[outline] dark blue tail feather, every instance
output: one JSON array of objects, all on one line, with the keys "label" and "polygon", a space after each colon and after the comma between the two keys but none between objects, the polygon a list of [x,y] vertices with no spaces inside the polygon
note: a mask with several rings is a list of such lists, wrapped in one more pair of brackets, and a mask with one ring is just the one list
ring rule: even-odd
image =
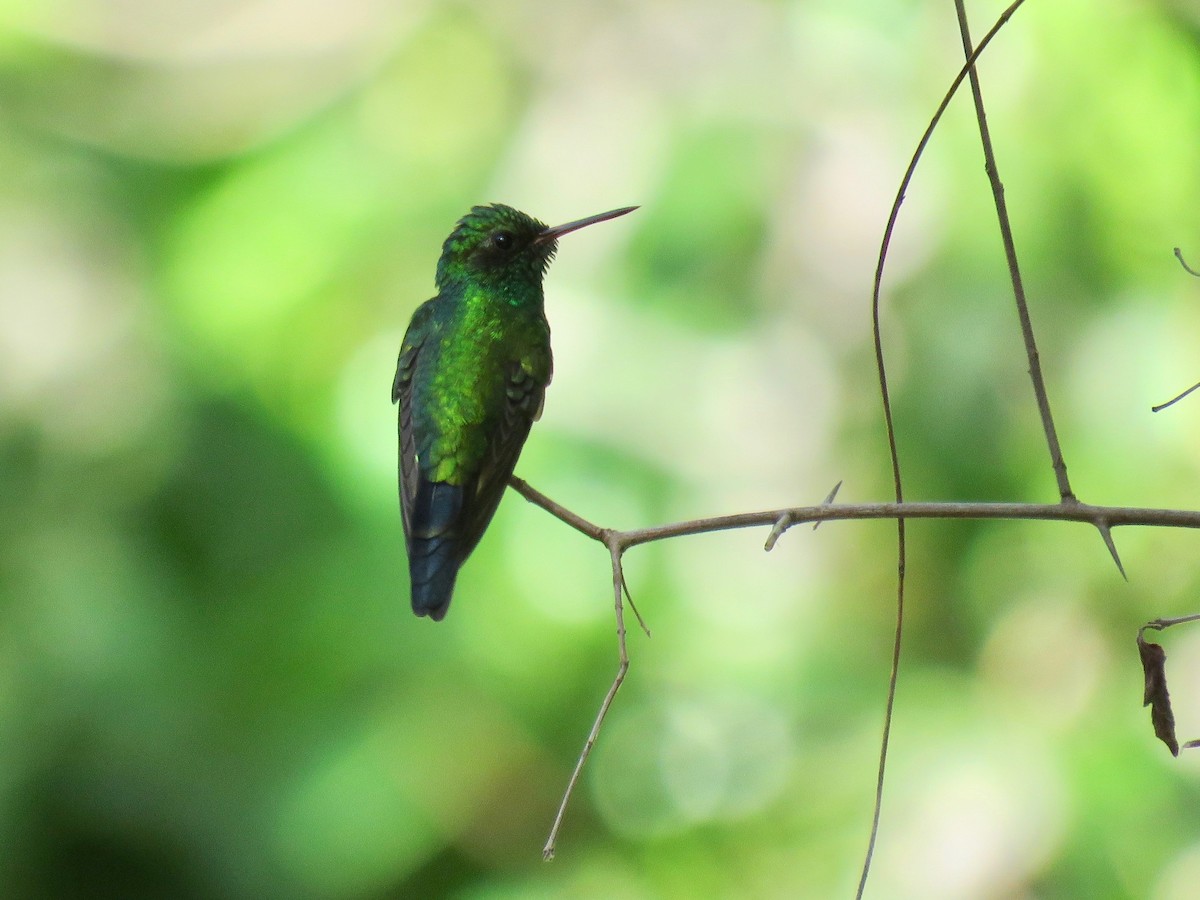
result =
[{"label": "dark blue tail feather", "polygon": [[452,595],[459,566],[456,550],[456,541],[445,536],[426,539],[413,539],[409,557],[410,569],[412,608],[414,613],[419,616],[427,615],[435,621],[440,621],[446,614]]},{"label": "dark blue tail feather", "polygon": [[458,550],[459,544],[456,528],[462,507],[463,488],[446,483],[422,481],[418,487],[409,524],[409,562],[413,613],[419,616],[427,615],[435,621],[441,621],[448,609],[461,560]]}]

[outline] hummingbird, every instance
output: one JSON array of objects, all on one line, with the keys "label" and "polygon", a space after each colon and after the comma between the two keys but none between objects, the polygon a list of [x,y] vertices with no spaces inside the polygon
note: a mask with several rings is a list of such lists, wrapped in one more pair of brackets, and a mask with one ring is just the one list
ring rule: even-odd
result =
[{"label": "hummingbird", "polygon": [[507,205],[474,206],[445,240],[436,270],[436,295],[416,309],[402,341],[391,396],[398,405],[400,503],[410,572],[413,613],[440,621],[447,613],[459,569],[476,546],[496,510],[533,422],[539,418],[552,372],[550,329],[544,311],[543,279],[562,235],[629,213],[638,207],[624,207],[551,227]]}]

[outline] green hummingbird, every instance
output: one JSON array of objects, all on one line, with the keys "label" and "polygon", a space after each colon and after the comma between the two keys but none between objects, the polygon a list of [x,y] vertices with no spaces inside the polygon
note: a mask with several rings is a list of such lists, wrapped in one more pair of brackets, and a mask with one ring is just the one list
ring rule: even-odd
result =
[{"label": "green hummingbird", "polygon": [[458,570],[477,544],[495,512],[533,422],[539,417],[552,372],[550,329],[544,313],[543,278],[563,234],[632,212],[636,207],[620,208],[551,228],[510,206],[474,206],[445,241],[436,271],[436,295],[416,309],[403,339],[392,389],[392,401],[398,404],[400,502],[410,571],[413,613],[440,621],[447,612]]}]

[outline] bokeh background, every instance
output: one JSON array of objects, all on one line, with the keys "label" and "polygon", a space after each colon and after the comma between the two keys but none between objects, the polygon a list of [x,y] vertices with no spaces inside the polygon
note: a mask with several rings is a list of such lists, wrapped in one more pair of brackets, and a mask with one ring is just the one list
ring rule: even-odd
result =
[{"label": "bokeh background", "polygon": [[[626,557],[630,586],[654,638],[631,632],[632,669],[572,805],[554,863],[541,863],[541,842],[616,660],[606,553],[511,493],[460,580],[450,617],[439,625],[411,617],[395,489],[394,358],[410,312],[429,295],[440,242],[473,202],[504,201],[552,223],[631,203],[641,211],[565,239],[546,283],[557,374],[517,473],[585,517],[616,528],[819,501],[839,479],[844,502],[888,499],[891,487],[870,346],[869,291],[882,226],[910,151],[962,59],[951,3],[862,0],[560,3],[351,0],[2,0],[0,13],[0,893],[7,898],[824,897],[851,895],[868,833],[893,618],[894,526],[876,521],[792,530],[766,555],[763,531],[730,532],[638,548]],[[1150,732],[1133,636],[1144,620],[1200,609],[1198,538],[1186,532],[1120,530],[1126,584],[1094,532],[1067,524],[912,523],[910,617],[872,897],[1193,897],[1200,880],[1200,761],[1172,758]],[[1076,490],[1088,502],[1196,508],[1200,503],[1200,399],[1155,416],[1148,409],[1200,378],[1200,285],[1171,258],[1177,244],[1200,266],[1200,7],[1184,1],[1030,0],[982,63],[983,82],[1063,447]],[[906,200],[885,284],[885,328],[909,498],[1053,501],[1054,485],[1033,404],[969,101],[952,107]],[[1200,630],[1165,635],[1181,739],[1200,736]],[[969,4],[980,37],[1003,4]]]}]

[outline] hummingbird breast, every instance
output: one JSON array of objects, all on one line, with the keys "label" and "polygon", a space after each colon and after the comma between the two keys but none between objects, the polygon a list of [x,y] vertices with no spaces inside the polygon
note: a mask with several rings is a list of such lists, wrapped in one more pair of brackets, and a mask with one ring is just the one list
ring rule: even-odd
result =
[{"label": "hummingbird breast", "polygon": [[511,384],[515,372],[522,372],[540,396],[551,376],[550,330],[539,306],[522,308],[478,292],[467,292],[449,317],[435,322],[425,351],[417,361],[413,396],[418,464],[428,480],[461,485],[472,479],[496,452],[495,442],[504,440],[514,414],[525,418],[525,434],[534,416],[512,407]]}]

